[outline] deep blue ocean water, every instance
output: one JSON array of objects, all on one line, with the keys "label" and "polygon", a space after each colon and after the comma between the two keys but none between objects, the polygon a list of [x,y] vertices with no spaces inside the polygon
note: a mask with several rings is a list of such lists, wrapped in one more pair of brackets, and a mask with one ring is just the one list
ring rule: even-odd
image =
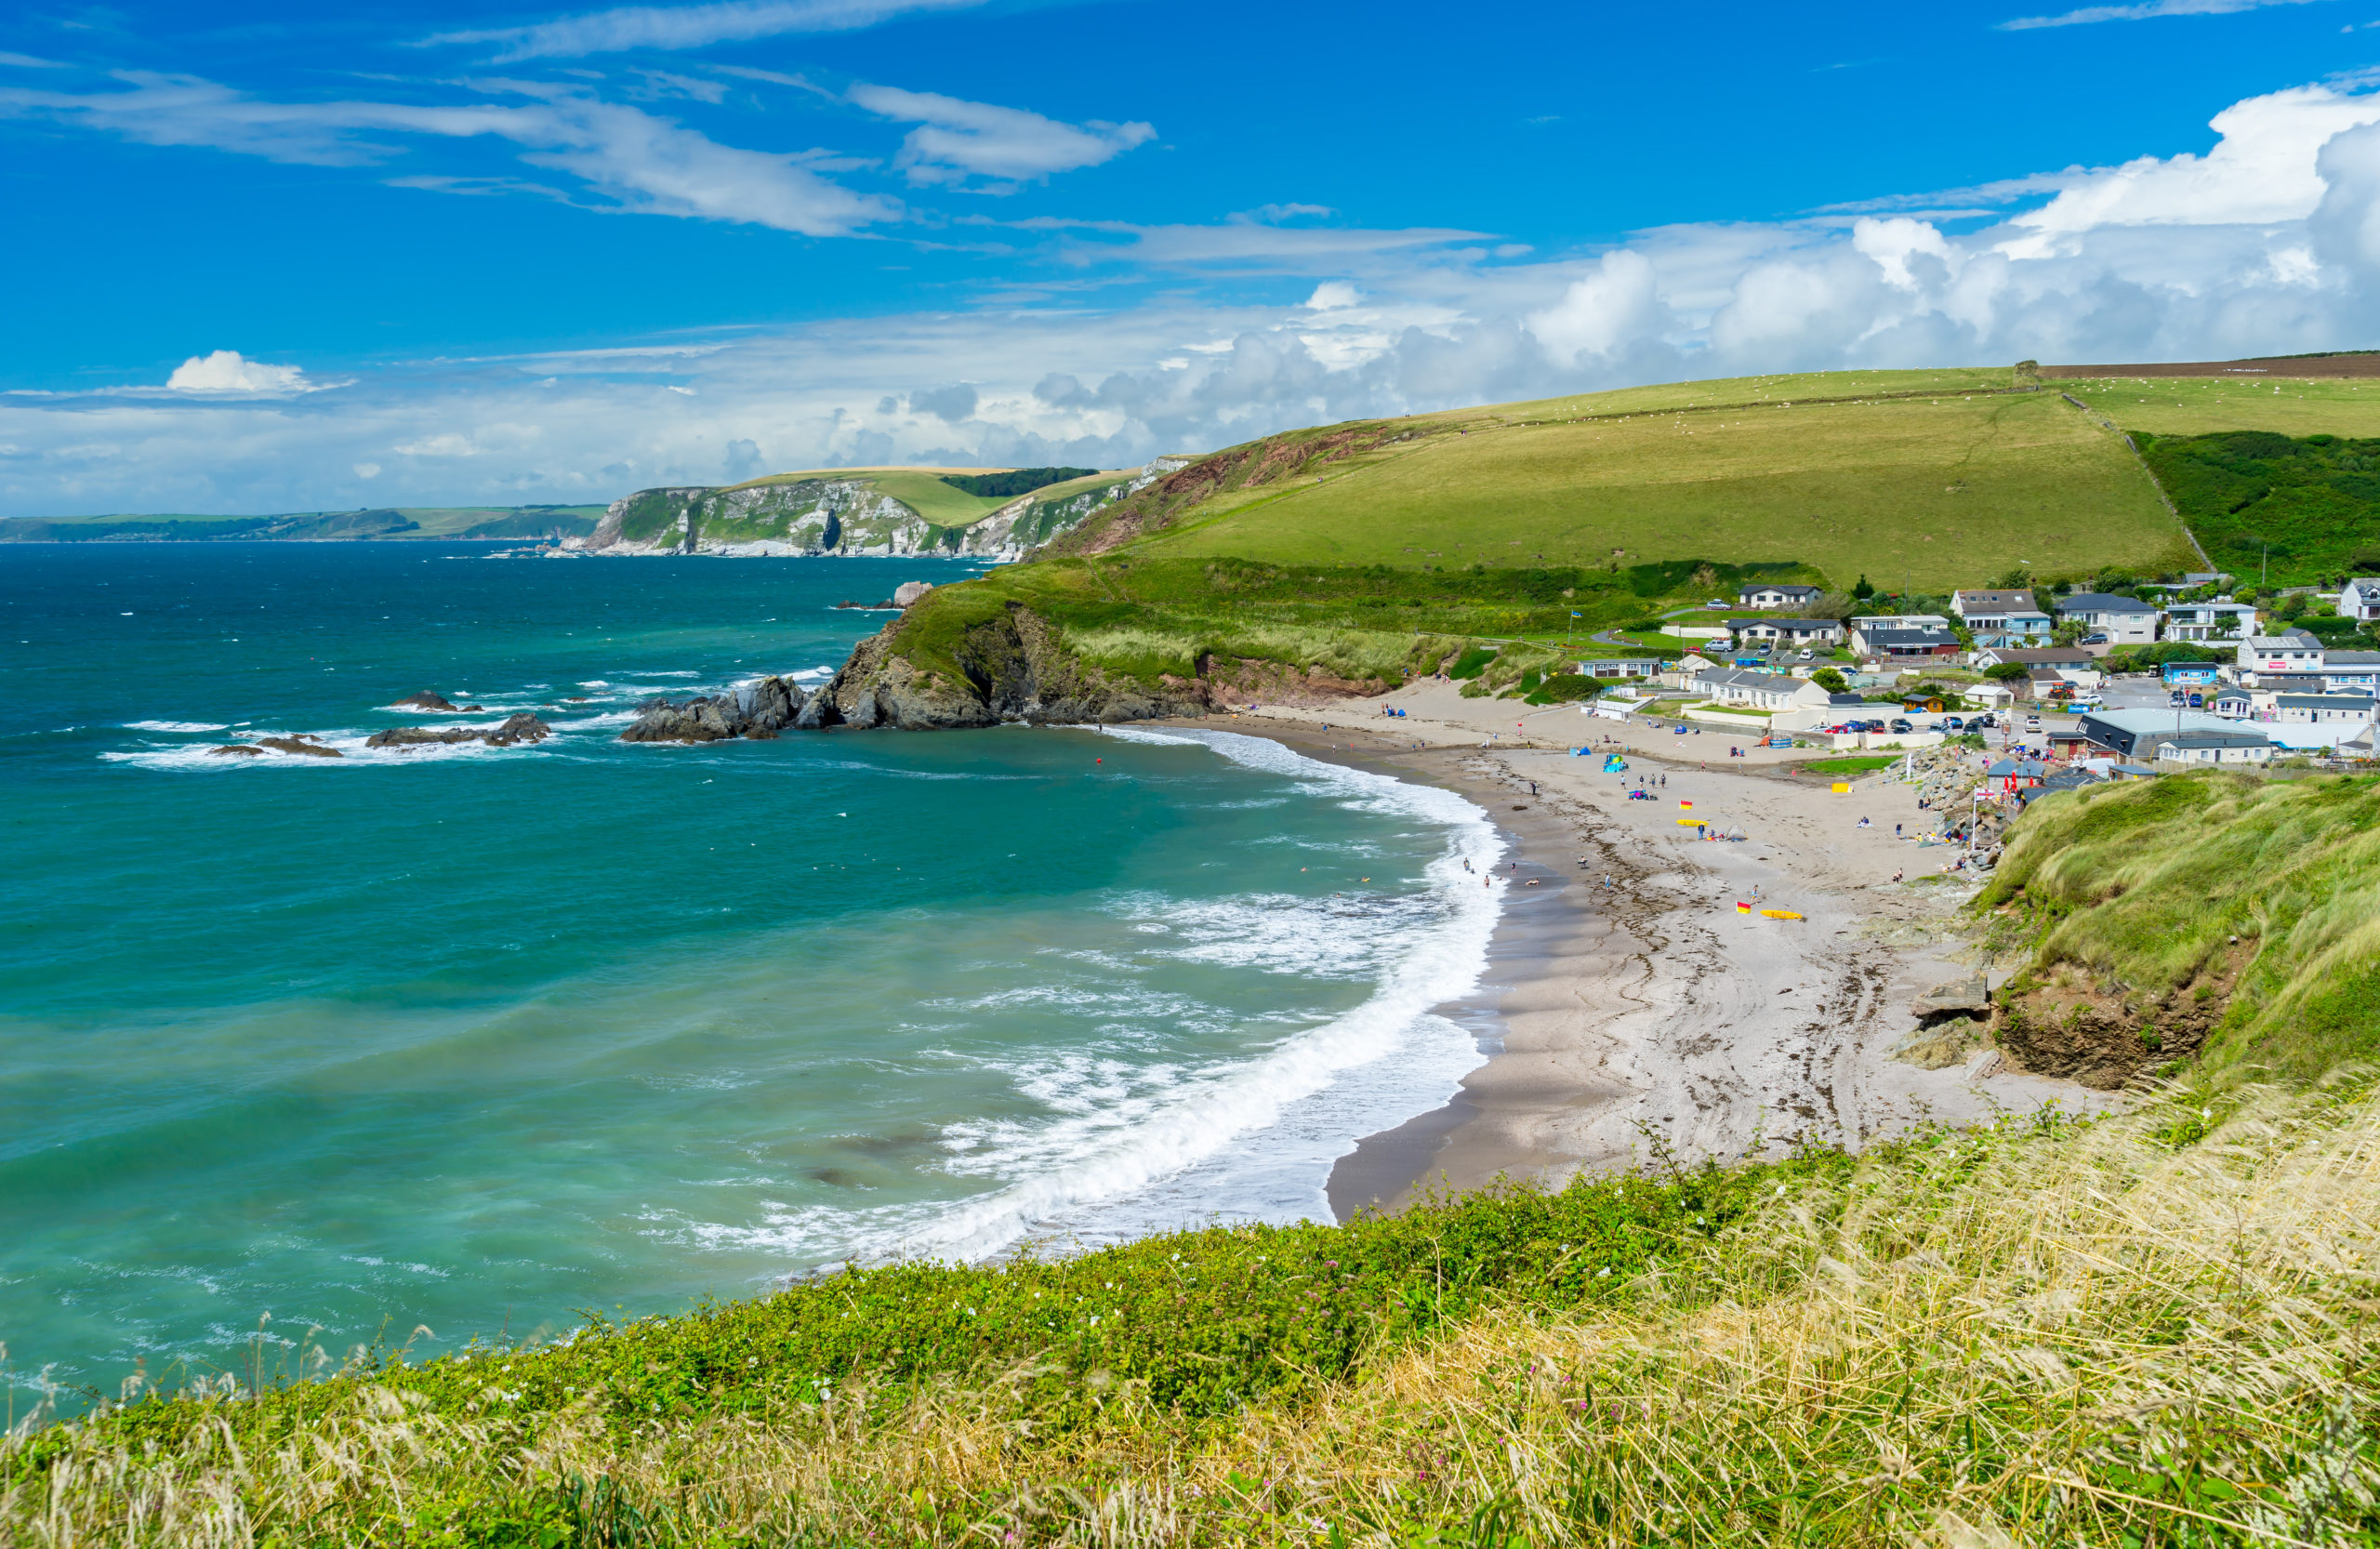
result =
[{"label": "deep blue ocean water", "polygon": [[[1499,844],[1483,814],[1451,795],[1323,765],[1246,736],[1027,727],[929,735],[838,732],[683,748],[617,742],[638,701],[784,671],[818,681],[884,616],[830,606],[975,572],[951,561],[500,558],[478,545],[98,545],[0,547],[0,1333],[19,1379],[110,1390],[132,1369],[246,1371],[257,1327],[337,1353],[381,1336],[426,1351],[567,1330],[584,1310],[666,1313],[846,1261],[1100,1240],[1213,1218],[1328,1219],[1322,1182],[1353,1140],[1439,1103],[1476,1059],[1470,1038],[1429,1010],[1475,982],[1497,904],[1463,874]],[[559,730],[538,747],[370,752],[362,739],[384,725],[483,723],[533,708]],[[323,735],[343,759],[210,757],[224,740],[276,732]],[[429,717],[385,708],[420,688],[485,710]]]}]

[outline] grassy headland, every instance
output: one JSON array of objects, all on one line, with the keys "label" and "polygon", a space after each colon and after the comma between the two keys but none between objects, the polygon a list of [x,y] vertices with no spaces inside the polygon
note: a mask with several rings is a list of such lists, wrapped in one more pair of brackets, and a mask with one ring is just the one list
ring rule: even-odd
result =
[{"label": "grassy headland", "polygon": [[584,536],[592,533],[605,508],[600,505],[500,508],[384,508],[338,512],[304,512],[256,517],[182,515],[96,515],[45,519],[15,518],[0,520],[0,542],[259,540],[330,541],[369,539],[496,539]]},{"label": "grassy headland", "polygon": [[1199,677],[1204,662],[1262,662],[1352,681],[1398,682],[1406,672],[1428,672],[1472,639],[1537,642],[1490,654],[1504,668],[1487,676],[1496,688],[1568,656],[1610,653],[1588,640],[1592,633],[1674,605],[1687,591],[1727,591],[1745,579],[1804,580],[1808,573],[1792,565],[1721,567],[1691,560],[1614,570],[1556,567],[1422,570],[1384,565],[1271,564],[1226,558],[1189,559],[1127,551],[1066,556],[1000,569],[977,580],[938,589],[910,612],[900,635],[905,656],[929,670],[958,673],[959,647],[970,632],[1019,603],[1061,625],[1067,649],[1112,674],[1153,687],[1166,678]]}]

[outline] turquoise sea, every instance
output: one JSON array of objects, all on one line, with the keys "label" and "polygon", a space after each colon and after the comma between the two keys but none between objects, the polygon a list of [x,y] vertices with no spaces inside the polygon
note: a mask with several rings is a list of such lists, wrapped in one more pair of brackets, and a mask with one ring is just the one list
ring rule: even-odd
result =
[{"label": "turquoise sea", "polygon": [[[691,748],[618,743],[636,703],[781,670],[818,681],[885,616],[831,607],[975,572],[953,561],[502,558],[484,545],[90,545],[0,548],[0,749],[7,880],[0,890],[0,1332],[15,1379],[73,1404],[130,1373],[248,1371],[258,1325],[279,1351],[411,1341],[416,1352],[563,1331],[589,1308],[612,1317],[671,1312],[845,1262],[1063,1247],[1218,1218],[1328,1219],[1323,1180],[1355,1139],[1438,1105],[1478,1058],[1473,1038],[1430,1010],[1475,984],[1499,904],[1471,875],[1501,844],[1483,813],[1451,794],[1323,764],[1236,735],[1020,727],[929,735],[843,732]],[[364,737],[389,724],[482,722],[533,708],[559,731],[538,747],[366,751]],[[220,741],[262,733],[320,734],[343,759],[209,757]],[[385,708],[424,688],[485,713],[435,718]]]}]

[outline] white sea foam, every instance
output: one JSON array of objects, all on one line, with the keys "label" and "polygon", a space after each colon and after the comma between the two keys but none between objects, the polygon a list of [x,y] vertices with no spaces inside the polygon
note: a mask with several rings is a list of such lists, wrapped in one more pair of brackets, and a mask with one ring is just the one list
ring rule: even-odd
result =
[{"label": "white sea foam", "polygon": [[207,723],[165,721],[141,721],[125,723],[127,729],[152,732],[186,734],[217,732],[228,729],[228,723]]},{"label": "white sea foam", "polygon": [[[311,739],[340,753],[338,758],[324,758],[265,748],[256,755],[219,755],[211,742],[152,747],[135,751],[104,751],[97,755],[100,761],[152,769],[188,772],[276,768],[342,769],[370,768],[470,758],[533,756],[554,748],[551,742],[496,748],[477,741],[377,748],[365,746],[370,731],[352,729],[314,735]],[[252,738],[291,735],[283,730],[253,729],[243,735]]]},{"label": "white sea foam", "polygon": [[[952,1172],[1009,1179],[1005,1187],[954,1207],[907,1205],[856,1211],[828,1206],[771,1207],[758,1225],[668,1224],[706,1243],[774,1249],[813,1263],[825,1250],[859,1262],[895,1254],[981,1259],[1032,1237],[1108,1241],[1222,1216],[1288,1221],[1329,1216],[1324,1189],[1332,1163],[1359,1139],[1444,1103],[1480,1059],[1474,1038],[1433,1009],[1477,986],[1506,885],[1476,886],[1504,847],[1485,811],[1449,792],[1322,763],[1271,742],[1227,733],[1108,729],[1105,735],[1151,743],[1199,743],[1243,765],[1294,778],[1310,793],[1363,811],[1409,816],[1446,832],[1446,850],[1427,867],[1428,891],[1411,898],[1295,899],[1263,895],[1162,908],[1177,936],[1148,948],[1185,960],[1327,977],[1372,976],[1376,988],[1360,1005],[1307,1027],[1286,1026],[1262,1053],[1193,1068],[1073,1053],[1012,1067],[1011,1078],[1053,1119],[953,1124],[944,1133]],[[1052,986],[998,997],[1063,1005],[1080,999],[1075,986]],[[1135,897],[1118,907],[1127,918],[1147,916],[1155,900]]]}]

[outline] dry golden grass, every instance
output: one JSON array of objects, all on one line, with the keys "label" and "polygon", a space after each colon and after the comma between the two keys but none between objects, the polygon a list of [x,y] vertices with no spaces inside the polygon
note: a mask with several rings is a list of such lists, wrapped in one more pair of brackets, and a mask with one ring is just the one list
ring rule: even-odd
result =
[{"label": "dry golden grass", "polygon": [[167,1456],[90,1441],[63,1450],[38,1476],[14,1468],[0,1504],[0,1542],[38,1546],[286,1542],[1225,1544],[2369,1544],[2380,1525],[2380,1444],[2373,1436],[2380,1212],[2380,1105],[2368,1082],[2347,1080],[2309,1091],[2235,1092],[2222,1114],[2185,1092],[2151,1096],[2129,1116],[2060,1133],[2009,1123],[1892,1154],[1850,1179],[1781,1193],[1764,1217],[1642,1278],[1627,1312],[1492,1314],[1308,1406],[1192,1425],[1116,1390],[1092,1426],[1043,1436],[1018,1370],[895,1394],[846,1385],[791,1425],[725,1420],[623,1433],[580,1412],[530,1433],[418,1413],[389,1387],[364,1387],[276,1448],[241,1451],[227,1425]]}]

